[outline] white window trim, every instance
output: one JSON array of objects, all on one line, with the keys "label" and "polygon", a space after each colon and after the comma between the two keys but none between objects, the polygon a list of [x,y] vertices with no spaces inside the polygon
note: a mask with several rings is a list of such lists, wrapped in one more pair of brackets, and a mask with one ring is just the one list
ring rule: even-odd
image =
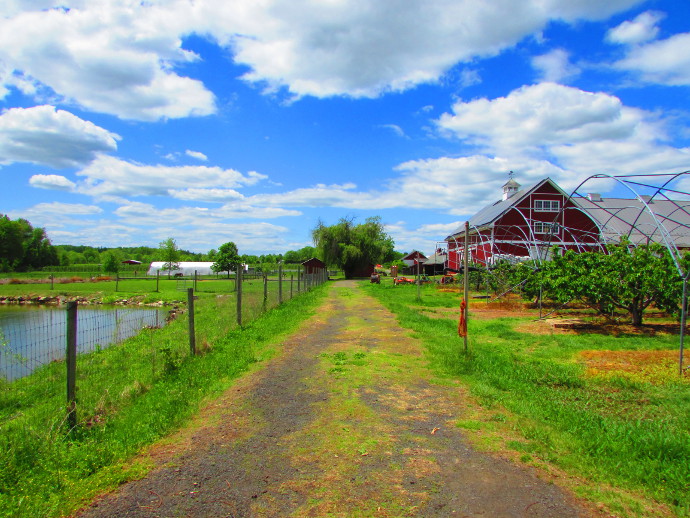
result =
[{"label": "white window trim", "polygon": [[534,200],[534,210],[541,212],[560,212],[560,200]]},{"label": "white window trim", "polygon": [[557,234],[560,230],[560,225],[556,222],[549,222],[535,221],[532,226],[535,234]]}]

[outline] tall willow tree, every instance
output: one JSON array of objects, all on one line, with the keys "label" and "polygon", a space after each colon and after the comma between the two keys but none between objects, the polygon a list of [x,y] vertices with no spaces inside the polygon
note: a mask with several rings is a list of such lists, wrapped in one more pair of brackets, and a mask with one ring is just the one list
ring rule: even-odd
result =
[{"label": "tall willow tree", "polygon": [[353,219],[341,218],[337,224],[329,226],[320,221],[312,231],[312,237],[319,256],[326,264],[336,266],[344,271],[346,278],[351,278],[371,265],[394,259],[394,241],[385,231],[380,217],[372,217],[367,219],[361,224],[354,224]]}]

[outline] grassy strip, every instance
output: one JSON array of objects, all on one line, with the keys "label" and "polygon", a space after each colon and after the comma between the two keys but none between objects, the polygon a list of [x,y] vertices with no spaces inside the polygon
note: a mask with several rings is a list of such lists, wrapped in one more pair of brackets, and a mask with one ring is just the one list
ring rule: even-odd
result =
[{"label": "grassy strip", "polygon": [[458,307],[458,295],[440,292],[432,288],[424,289],[421,302],[416,299],[416,290],[366,285],[368,292],[379,299],[397,315],[402,325],[413,330],[428,348],[433,365],[440,371],[463,380],[484,408],[483,414],[490,422],[458,423],[466,428],[491,429],[502,422],[520,439],[506,442],[502,446],[518,451],[525,462],[540,459],[593,482],[623,489],[597,492],[585,484],[580,491],[595,500],[604,501],[611,509],[623,515],[646,515],[653,509],[664,515],[663,508],[678,516],[690,516],[690,384],[671,375],[652,383],[641,377],[617,375],[590,376],[576,357],[581,350],[611,350],[616,351],[678,349],[678,336],[649,337],[592,335],[534,335],[515,331],[516,325],[526,319],[506,318],[487,320],[470,319],[470,354],[463,355],[457,333],[457,317],[442,319],[429,317],[420,307]]},{"label": "grassy strip", "polygon": [[141,448],[154,442],[178,427],[196,411],[203,399],[220,393],[255,360],[266,346],[292,331],[313,312],[325,294],[325,287],[320,287],[265,313],[240,330],[232,326],[234,298],[203,297],[197,302],[196,327],[204,345],[201,355],[190,357],[187,353],[186,319],[179,319],[163,329],[144,332],[119,346],[81,356],[79,360],[78,400],[79,424],[76,429],[66,431],[64,421],[64,364],[56,363],[46,366],[31,376],[0,388],[0,516],[62,516],[70,513],[101,491],[114,487],[123,481],[143,475],[146,467],[127,463]]}]

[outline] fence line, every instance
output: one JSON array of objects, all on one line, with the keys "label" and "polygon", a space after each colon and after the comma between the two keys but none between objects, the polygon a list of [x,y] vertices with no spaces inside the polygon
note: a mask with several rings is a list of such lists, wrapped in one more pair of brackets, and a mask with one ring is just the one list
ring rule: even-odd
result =
[{"label": "fence line", "polygon": [[[0,315],[0,381],[3,376],[8,383],[1,385],[5,390],[12,391],[14,381],[29,375],[38,367],[52,362],[65,360],[65,374],[67,386],[67,423],[71,429],[77,424],[79,400],[76,395],[93,359],[88,361],[81,368],[76,356],[116,344],[136,334],[144,327],[159,327],[165,321],[162,309],[121,308],[109,309],[87,306],[77,307],[77,302],[69,302],[66,310],[35,308],[29,322],[11,321],[4,315]],[[256,291],[254,299],[243,296],[244,286],[256,281],[243,282],[242,273],[238,275],[235,289],[237,306],[236,320],[229,315],[219,317],[235,322],[241,328],[243,323],[282,303],[284,294],[292,298],[326,281],[328,277],[326,272],[302,276],[299,271],[296,291],[293,274],[288,280],[284,278],[280,267],[278,279],[271,279],[265,275],[261,278],[262,298]],[[197,354],[197,339],[194,321],[195,310],[194,305],[197,282],[196,275],[192,287],[187,288],[189,355]],[[270,303],[270,295],[277,296],[277,303]],[[165,354],[171,354],[169,348],[161,348]],[[285,282],[289,283],[289,289],[283,290]],[[171,358],[162,358],[163,362],[170,362]],[[156,363],[154,350],[151,362]]]}]

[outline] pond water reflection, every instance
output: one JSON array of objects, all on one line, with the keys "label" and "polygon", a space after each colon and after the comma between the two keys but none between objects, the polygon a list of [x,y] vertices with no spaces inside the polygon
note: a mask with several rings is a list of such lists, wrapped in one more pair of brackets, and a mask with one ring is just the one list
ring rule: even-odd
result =
[{"label": "pond water reflection", "polygon": [[[47,363],[64,358],[66,347],[66,322],[67,312],[65,307],[45,306],[0,306],[0,376],[10,381],[26,376],[38,367]],[[144,327],[159,327],[165,324],[166,310],[159,308],[152,308],[109,306],[79,306],[77,317],[77,351],[82,353],[110,346],[136,334]]]}]

